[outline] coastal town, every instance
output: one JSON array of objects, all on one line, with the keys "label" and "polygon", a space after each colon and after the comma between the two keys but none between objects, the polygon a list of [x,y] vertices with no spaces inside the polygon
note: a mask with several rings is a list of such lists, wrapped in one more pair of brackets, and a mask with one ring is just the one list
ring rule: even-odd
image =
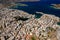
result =
[{"label": "coastal town", "polygon": [[13,9],[4,8],[0,10],[0,40],[60,40],[60,25],[56,24],[59,22],[60,22],[60,18],[54,15],[48,14],[42,14],[42,16],[41,17],[37,19],[36,17],[35,19],[35,15],[30,14],[21,10]]}]

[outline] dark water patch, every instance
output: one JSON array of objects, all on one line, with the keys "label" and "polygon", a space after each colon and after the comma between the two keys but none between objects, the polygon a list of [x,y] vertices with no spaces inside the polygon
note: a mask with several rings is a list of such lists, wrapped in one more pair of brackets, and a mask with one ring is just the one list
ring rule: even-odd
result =
[{"label": "dark water patch", "polygon": [[28,5],[29,6],[19,6],[19,5],[16,7],[12,7],[12,9],[17,9],[22,10],[29,13],[30,14],[35,14],[37,18],[38,16],[38,18],[42,15],[40,14],[35,13],[37,12],[42,12],[48,14],[56,15],[56,16],[60,17],[59,13],[60,15],[60,10],[52,8],[51,6],[50,8],[51,4],[47,3],[43,2],[45,3],[41,2],[21,2]]},{"label": "dark water patch", "polygon": [[59,25],[60,25],[60,22],[56,23]]},{"label": "dark water patch", "polygon": [[40,18],[42,15],[43,14],[35,14],[35,18]]}]

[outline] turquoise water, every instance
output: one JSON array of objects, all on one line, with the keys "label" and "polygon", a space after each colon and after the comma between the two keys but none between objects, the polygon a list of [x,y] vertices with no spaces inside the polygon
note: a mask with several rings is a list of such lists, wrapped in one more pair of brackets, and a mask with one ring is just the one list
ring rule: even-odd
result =
[{"label": "turquoise water", "polygon": [[37,14],[36,12],[42,12],[48,14],[56,15],[56,16],[60,17],[60,9],[55,9],[51,7],[50,7],[52,3],[48,3],[40,2],[21,2],[21,3],[29,5],[27,6],[21,6],[17,5],[17,7],[15,6],[10,8],[21,10],[22,10],[29,13],[29,14],[33,14],[34,15],[35,14],[36,16],[36,18],[38,18],[42,15],[41,14]]}]

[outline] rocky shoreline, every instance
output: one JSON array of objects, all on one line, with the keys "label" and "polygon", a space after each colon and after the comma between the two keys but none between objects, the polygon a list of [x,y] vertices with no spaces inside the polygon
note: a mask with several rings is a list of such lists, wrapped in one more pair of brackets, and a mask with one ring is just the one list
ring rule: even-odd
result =
[{"label": "rocky shoreline", "polygon": [[35,16],[36,15],[28,14],[28,13],[21,10],[11,9],[4,8],[0,10],[0,40],[60,40],[60,25],[57,25],[58,22],[60,22],[60,18],[53,15],[45,14],[43,14],[40,18],[36,19]]},{"label": "rocky shoreline", "polygon": [[56,9],[60,9],[60,4],[50,4],[53,6],[50,6]]}]

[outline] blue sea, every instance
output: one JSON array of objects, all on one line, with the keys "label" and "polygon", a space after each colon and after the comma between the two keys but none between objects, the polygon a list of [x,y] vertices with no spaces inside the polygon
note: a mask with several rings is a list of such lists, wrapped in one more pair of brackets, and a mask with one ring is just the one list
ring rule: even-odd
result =
[{"label": "blue sea", "polygon": [[60,4],[60,1],[40,1],[38,2],[18,2],[21,3],[29,5],[27,6],[19,6],[19,5],[16,7],[11,7],[14,9],[22,10],[29,13],[29,14],[33,14],[34,15],[35,14],[38,19],[41,15],[42,14],[39,14],[35,13],[38,12],[42,12],[48,14],[56,15],[56,16],[60,17],[60,9],[55,9],[51,7],[51,4]]}]

